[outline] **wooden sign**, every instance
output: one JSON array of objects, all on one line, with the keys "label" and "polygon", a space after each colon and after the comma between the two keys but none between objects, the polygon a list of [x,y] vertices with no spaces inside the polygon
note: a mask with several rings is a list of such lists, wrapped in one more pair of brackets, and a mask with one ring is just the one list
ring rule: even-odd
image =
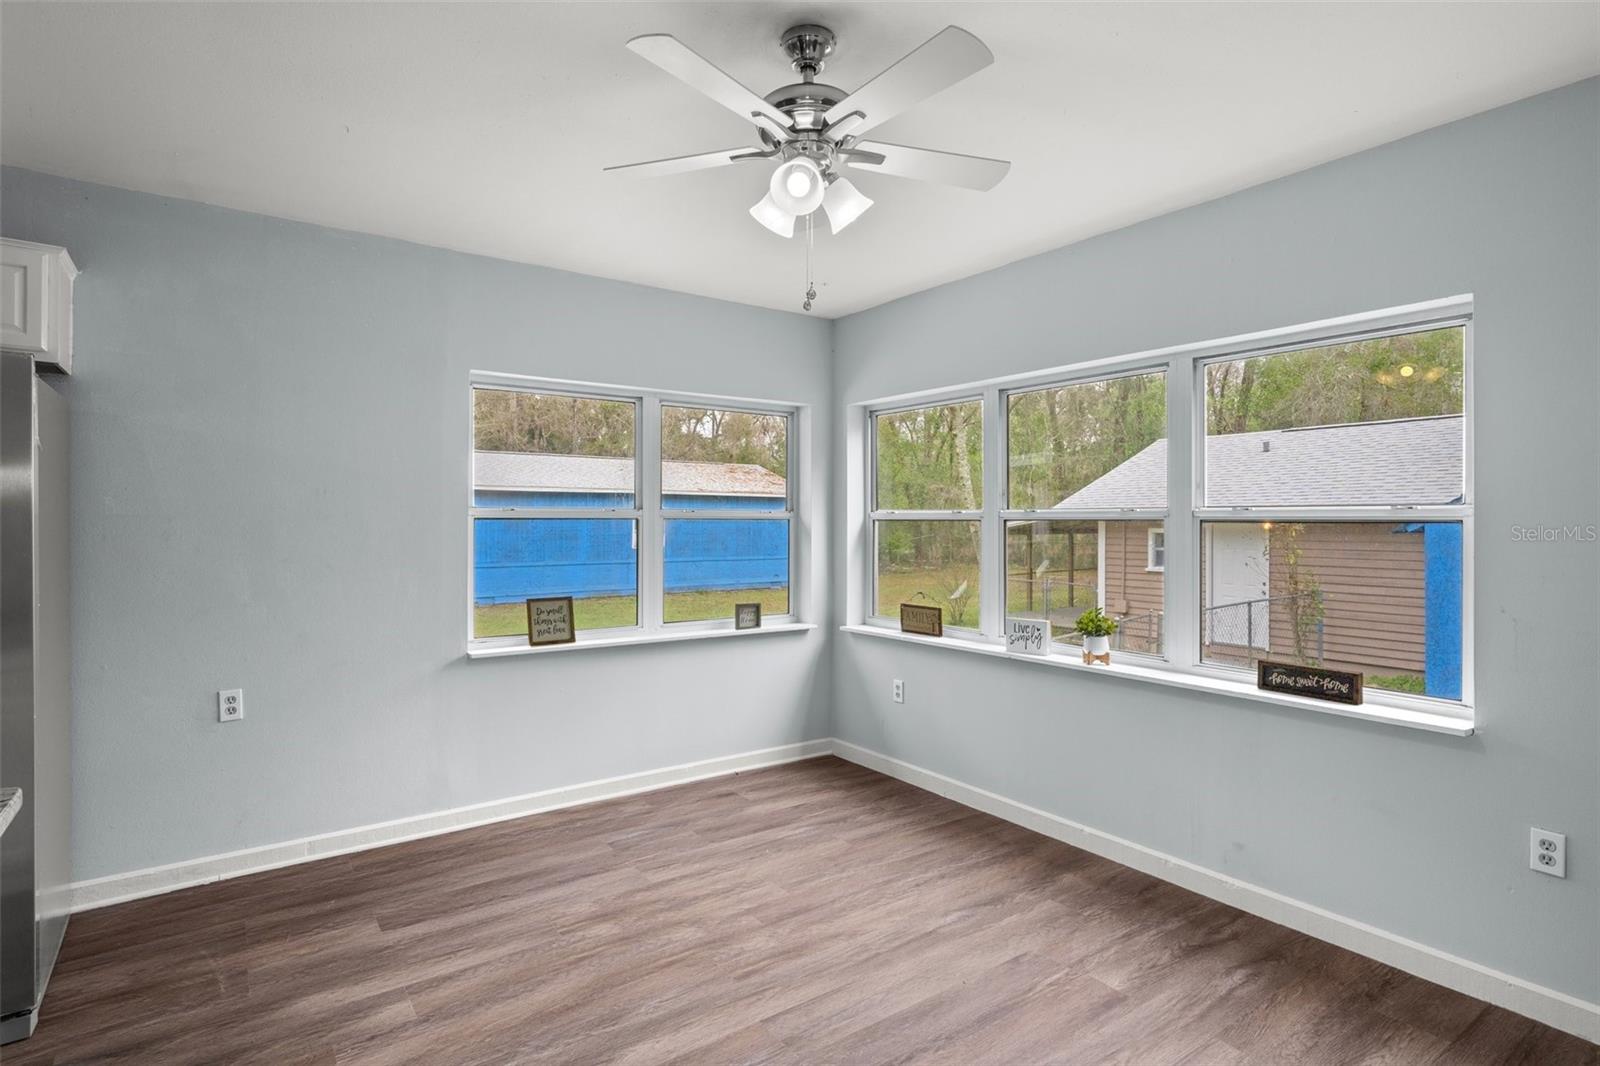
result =
[{"label": "wooden sign", "polygon": [[526,600],[528,628],[528,643],[535,646],[575,643],[575,629],[572,597],[531,598]]},{"label": "wooden sign", "polygon": [[1363,674],[1356,672],[1337,671],[1289,663],[1260,660],[1258,664],[1258,688],[1267,691],[1291,694],[1351,705],[1360,705],[1363,701]]},{"label": "wooden sign", "polygon": [[900,607],[900,626],[902,632],[929,636],[942,637],[942,611],[941,607],[909,604],[902,603]]},{"label": "wooden sign", "polygon": [[741,603],[734,606],[735,630],[743,630],[759,628],[761,624],[761,603]]},{"label": "wooden sign", "polygon": [[1045,656],[1049,654],[1050,636],[1048,623],[1044,619],[1024,618],[1006,618],[1006,645],[1008,653],[1035,656]]}]

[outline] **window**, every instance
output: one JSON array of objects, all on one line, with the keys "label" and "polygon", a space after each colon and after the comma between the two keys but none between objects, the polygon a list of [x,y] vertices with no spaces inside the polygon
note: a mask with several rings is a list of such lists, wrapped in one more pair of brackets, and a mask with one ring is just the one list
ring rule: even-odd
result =
[{"label": "window", "polygon": [[1213,361],[1204,365],[1204,505],[1210,507],[1295,507],[1447,505],[1461,503],[1464,487],[1464,326],[1362,339],[1247,358]]},{"label": "window", "polygon": [[[1250,512],[1253,521],[1204,521],[1200,529],[1200,662],[1248,667],[1263,657],[1363,672],[1367,688],[1461,700],[1463,532],[1465,488],[1465,325],[1365,337],[1204,364],[1203,511]],[[1417,521],[1429,507],[1454,521]]]},{"label": "window", "polygon": [[1165,530],[1153,528],[1147,531],[1147,544],[1146,567],[1147,571],[1154,572],[1165,571]]},{"label": "window", "polygon": [[1462,611],[1462,528],[1459,522],[1234,522],[1204,522],[1201,533],[1201,661],[1210,664],[1250,667],[1260,658],[1363,672],[1365,687],[1456,700],[1461,699]]},{"label": "window", "polygon": [[[1119,622],[1112,646],[1122,663],[1252,686],[1254,662],[1269,658],[1362,672],[1370,701],[1433,721],[1471,720],[1471,624],[1470,299],[1456,298],[1327,323],[1099,362],[1092,370],[1067,369],[963,387],[913,406],[866,407],[869,578],[862,619],[892,627],[900,602],[940,605],[957,640],[1000,645],[1006,616],[1046,619],[1056,645],[1074,645],[1077,616],[1096,607]],[[1074,651],[1056,650],[1056,663],[1084,665]]]},{"label": "window", "polygon": [[571,595],[579,641],[675,628],[731,628],[734,603],[759,602],[765,623],[793,618],[793,409],[696,403],[694,399],[606,388],[582,389],[485,374],[472,387],[471,601],[469,639],[475,646],[492,647],[526,642],[526,598]]},{"label": "window", "polygon": [[1143,654],[1161,653],[1164,607],[1162,581],[1148,572],[1152,538],[1162,536],[1166,510],[1166,373],[1155,370],[1003,393],[1006,416],[1007,508],[1004,512],[1007,563],[1006,616],[1047,618],[1055,639],[1077,645],[1074,623],[1085,610],[1096,607],[1118,622],[1112,649]]},{"label": "window", "polygon": [[[664,619],[670,623],[731,618],[734,603],[759,602],[764,617],[788,615],[789,573],[788,416],[774,413],[662,404],[661,411],[661,505],[665,520]],[[692,513],[694,518],[671,516]]]},{"label": "window", "polygon": [[474,639],[527,636],[525,601],[533,597],[574,596],[574,623],[579,630],[617,629],[638,626],[638,512],[636,508],[636,404],[630,401],[505,389],[477,388],[473,392],[473,608],[471,634]]},{"label": "window", "polygon": [[1153,529],[1148,521],[1084,521],[1030,520],[1006,522],[1006,617],[1048,619],[1054,640],[1073,645],[1081,643],[1073,628],[1080,614],[1091,608],[1098,608],[1119,622],[1112,639],[1112,649],[1151,655],[1160,654],[1164,608],[1163,589],[1159,575],[1151,575],[1145,564],[1149,536],[1161,534],[1159,523]]},{"label": "window", "polygon": [[980,624],[981,556],[983,490],[983,413],[981,400],[963,400],[932,406],[875,414],[873,421],[875,467],[872,527],[874,548],[872,614],[896,620],[901,603],[939,607],[946,627],[977,630]]},{"label": "window", "polygon": [[1164,372],[1131,375],[1007,394],[1009,507],[1026,510],[1059,509],[1092,510],[1139,508],[1158,510],[1166,506],[1165,475],[1166,393]]}]

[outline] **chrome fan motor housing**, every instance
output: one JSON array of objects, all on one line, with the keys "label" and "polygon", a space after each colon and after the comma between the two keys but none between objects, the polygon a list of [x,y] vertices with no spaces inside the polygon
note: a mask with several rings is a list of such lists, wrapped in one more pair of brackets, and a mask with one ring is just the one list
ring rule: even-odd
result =
[{"label": "chrome fan motor housing", "polygon": [[821,130],[823,113],[848,95],[845,91],[834,86],[814,82],[808,83],[803,82],[785,86],[765,95],[766,102],[786,114],[792,121],[795,129],[800,131]]}]

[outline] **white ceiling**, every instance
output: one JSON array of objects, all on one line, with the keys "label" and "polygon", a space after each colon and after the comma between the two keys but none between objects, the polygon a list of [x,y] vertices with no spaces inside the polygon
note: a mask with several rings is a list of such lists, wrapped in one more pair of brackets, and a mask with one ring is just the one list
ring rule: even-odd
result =
[{"label": "white ceiling", "polygon": [[1014,159],[1012,173],[990,194],[928,186],[870,173],[854,179],[878,204],[842,236],[817,235],[818,315],[837,316],[1207,199],[1600,72],[1600,5],[1551,3],[1113,4],[1024,3],[490,4],[6,4],[0,5],[0,161],[39,171],[759,305],[798,311],[803,287],[803,244],[774,237],[746,216],[768,179],[760,163],[649,181],[599,173],[602,166],[754,143],[753,128],[624,49],[625,40],[643,32],[670,32],[761,94],[794,79],[775,41],[788,24],[821,20],[841,39],[822,79],[851,90],[949,23],[975,32],[996,53],[995,65],[873,131],[880,140]]}]

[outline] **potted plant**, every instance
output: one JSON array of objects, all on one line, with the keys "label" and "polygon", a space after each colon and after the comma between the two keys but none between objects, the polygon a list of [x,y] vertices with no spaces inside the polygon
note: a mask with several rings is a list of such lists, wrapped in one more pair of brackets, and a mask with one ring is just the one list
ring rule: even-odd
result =
[{"label": "potted plant", "polygon": [[1096,659],[1109,664],[1110,646],[1108,637],[1118,629],[1117,621],[1107,616],[1098,606],[1087,610],[1078,617],[1074,629],[1082,638],[1085,662]]}]

